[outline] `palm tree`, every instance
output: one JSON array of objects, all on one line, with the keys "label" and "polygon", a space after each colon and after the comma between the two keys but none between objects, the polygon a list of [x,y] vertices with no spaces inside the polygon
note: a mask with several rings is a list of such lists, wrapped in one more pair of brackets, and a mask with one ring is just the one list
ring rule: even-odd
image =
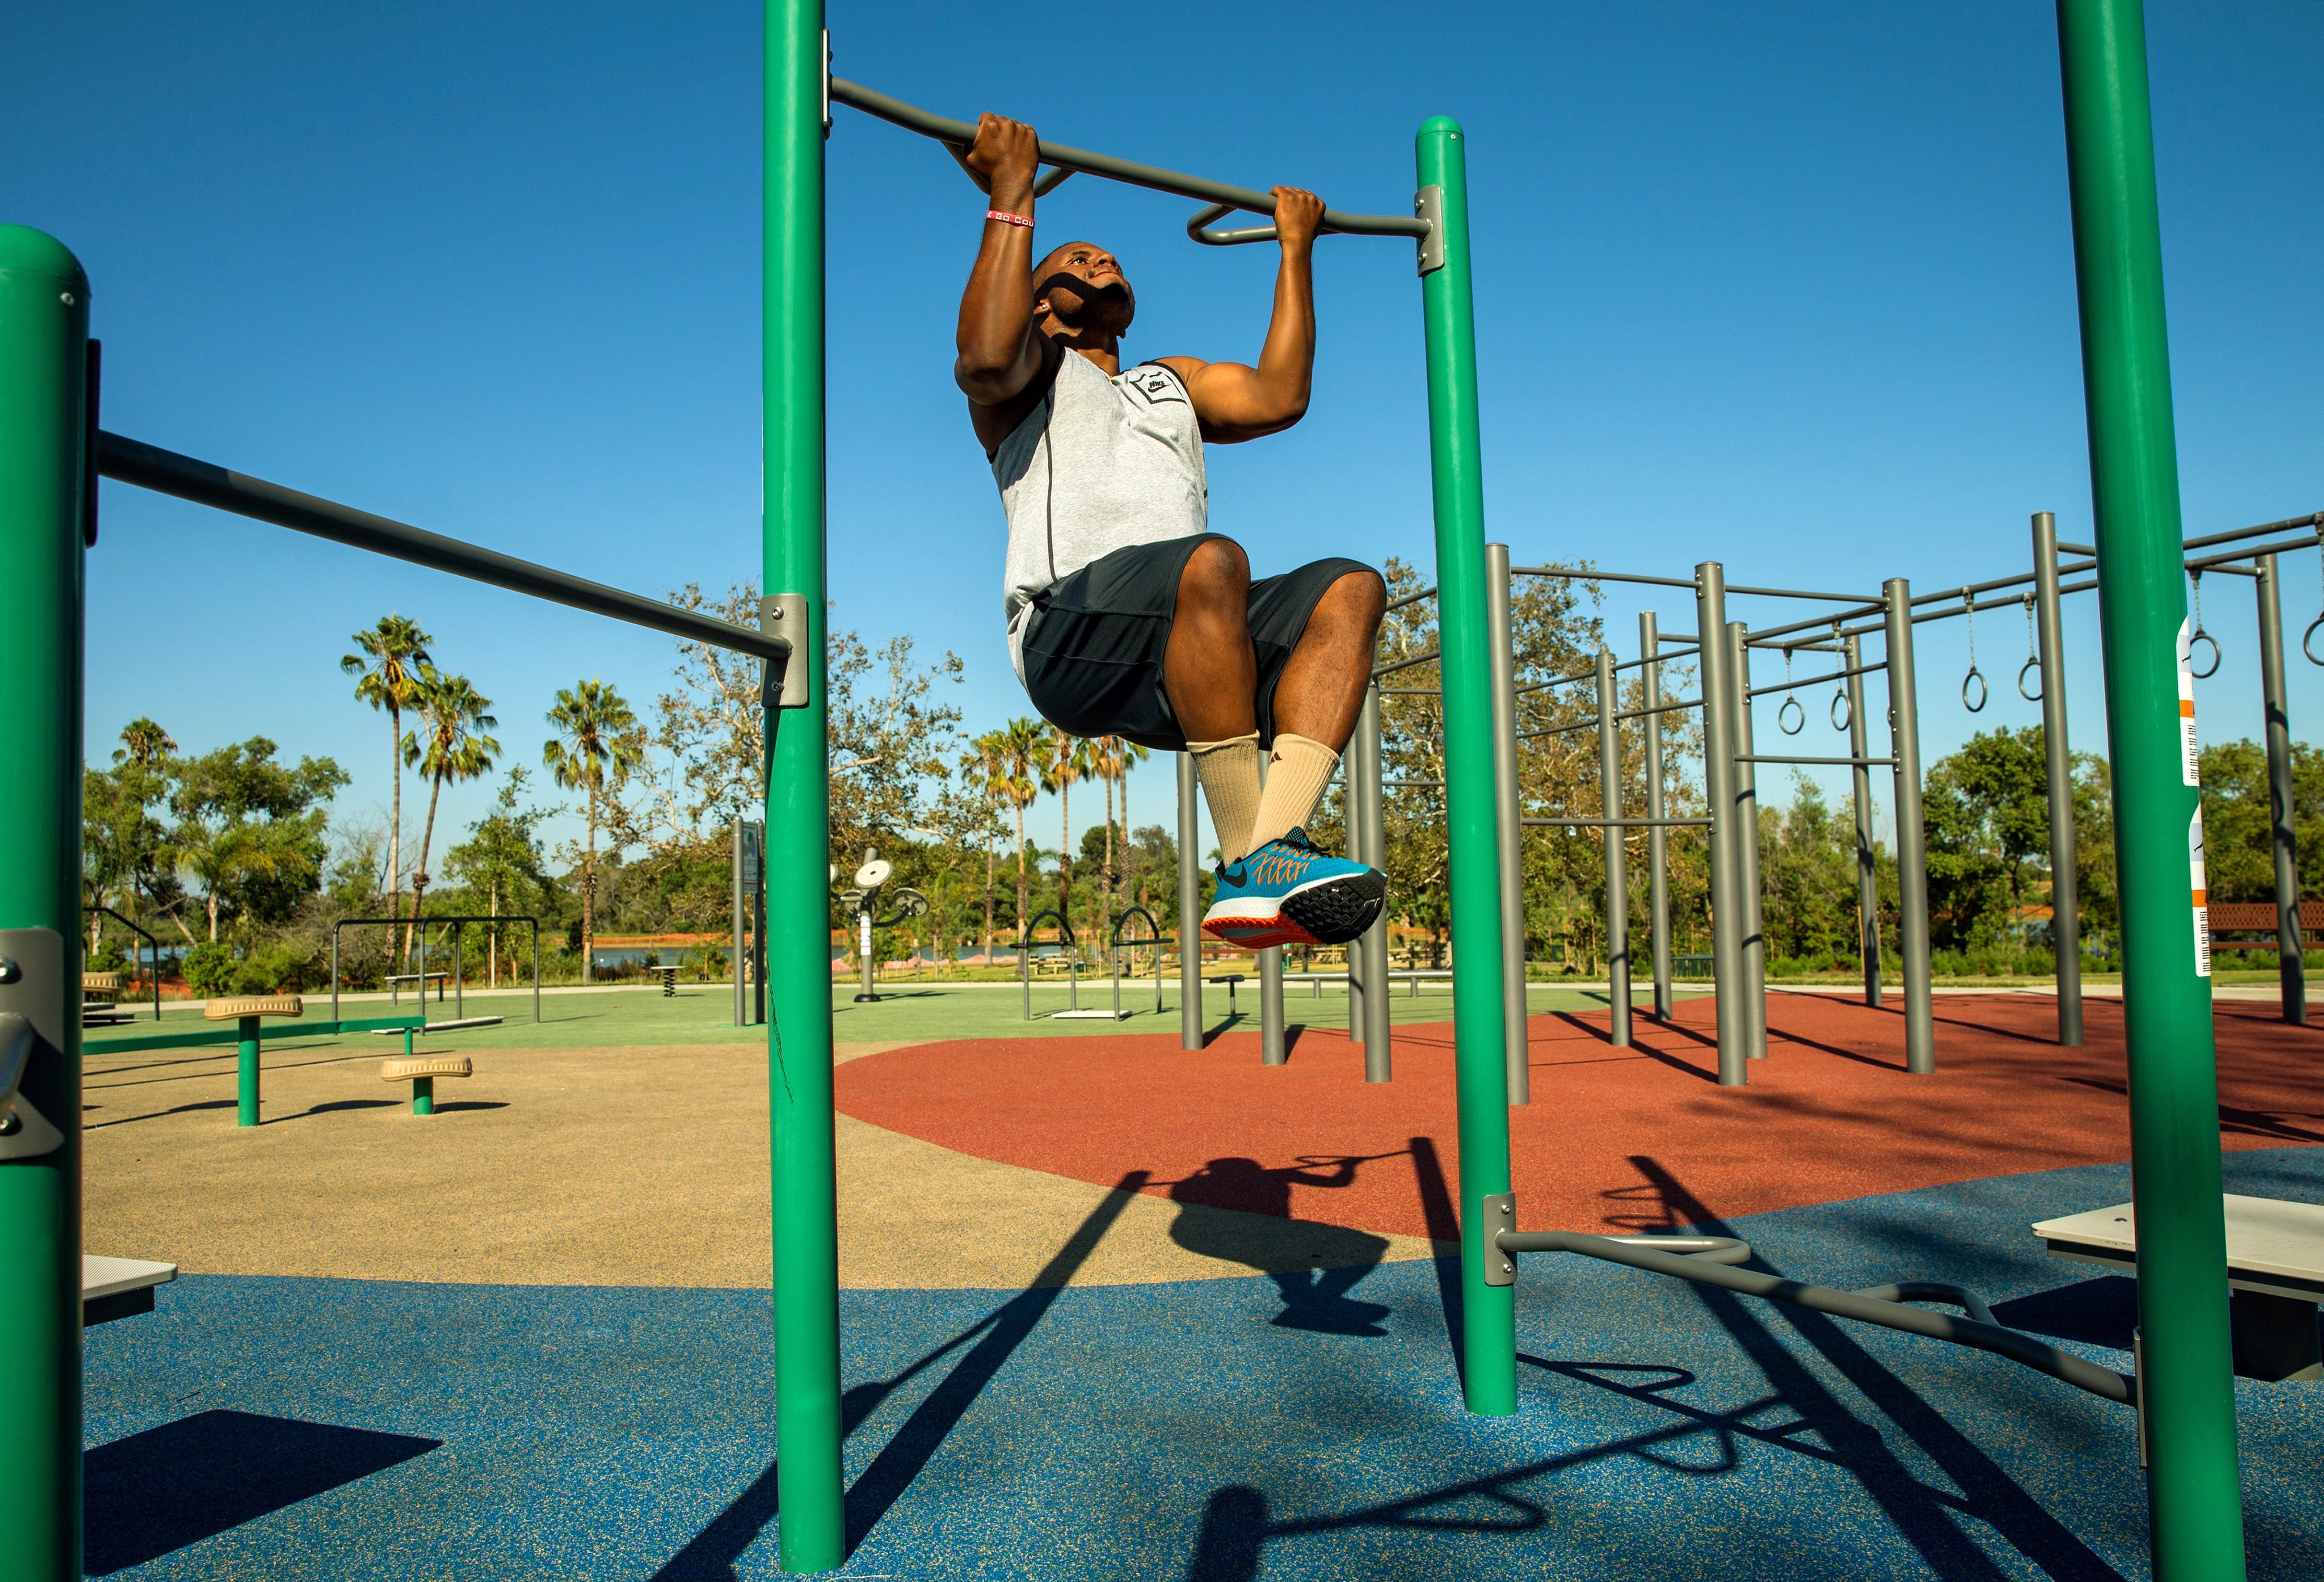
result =
[{"label": "palm tree", "polygon": [[1001,733],[1002,775],[998,788],[1011,804],[1015,813],[1017,856],[1017,918],[1022,937],[1029,916],[1029,892],[1023,810],[1040,794],[1039,771],[1047,726],[1038,718],[1020,717],[1011,720]]},{"label": "palm tree", "polygon": [[498,723],[488,711],[491,700],[482,696],[466,677],[443,674],[431,664],[424,664],[417,700],[420,726],[407,739],[404,761],[429,777],[430,794],[414,879],[414,924],[405,930],[404,952],[409,960],[429,875],[426,872],[435,818],[443,784],[477,778],[490,772],[500,746],[495,739],[482,733]]},{"label": "palm tree", "polygon": [[1091,742],[1053,725],[1047,745],[1047,759],[1041,770],[1041,789],[1056,791],[1061,800],[1061,845],[1059,850],[1059,915],[1069,919],[1072,859],[1069,818],[1070,785],[1094,772]]},{"label": "palm tree", "polygon": [[124,745],[113,754],[116,763],[125,759],[149,770],[178,750],[178,745],[160,725],[150,718],[142,717],[123,729],[120,738]]},{"label": "palm tree", "polygon": [[559,734],[544,744],[544,764],[560,788],[585,791],[586,838],[582,875],[582,960],[584,982],[589,981],[594,959],[594,912],[597,832],[603,819],[602,803],[622,785],[644,758],[644,741],[631,708],[612,685],[590,679],[559,692],[547,718]]},{"label": "palm tree", "polygon": [[[1003,769],[1007,750],[1006,731],[993,730],[973,739],[961,766],[963,775],[982,797],[987,808],[1007,796]],[[988,813],[980,820],[984,826],[987,863],[983,893],[982,957],[989,967],[991,957],[996,859],[993,844],[994,827]]]},{"label": "palm tree", "polygon": [[430,662],[426,646],[432,641],[414,622],[393,613],[382,616],[374,627],[352,634],[361,652],[342,656],[342,672],[357,677],[355,698],[390,714],[391,727],[392,792],[387,878],[391,891],[391,918],[400,917],[401,875],[400,859],[401,774],[404,761],[404,741],[400,715],[417,702],[421,668]]},{"label": "palm tree", "polygon": [[1098,776],[1105,785],[1107,799],[1107,830],[1102,884],[1110,904],[1115,890],[1113,797],[1115,785],[1119,783],[1121,793],[1122,834],[1126,847],[1129,837],[1127,777],[1131,765],[1150,757],[1150,750],[1115,735],[1097,739],[1092,753]]}]

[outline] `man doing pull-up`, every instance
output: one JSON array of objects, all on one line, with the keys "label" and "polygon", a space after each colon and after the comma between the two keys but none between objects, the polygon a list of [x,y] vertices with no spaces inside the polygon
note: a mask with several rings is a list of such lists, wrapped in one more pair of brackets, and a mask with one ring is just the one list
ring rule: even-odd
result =
[{"label": "man doing pull-up", "polygon": [[1381,576],[1361,562],[1334,557],[1254,582],[1242,548],[1208,530],[1204,443],[1240,443],[1290,428],[1308,408],[1314,348],[1312,252],[1325,206],[1305,190],[1273,188],[1281,254],[1269,328],[1256,367],[1176,356],[1122,368],[1119,342],[1134,319],[1135,296],[1115,257],[1093,243],[1071,242],[1036,258],[1032,238],[1038,139],[1029,125],[986,114],[961,162],[990,199],[980,250],[959,310],[955,375],[1000,486],[1009,525],[1005,604],[1012,662],[1042,717],[1077,736],[1110,735],[1192,755],[1220,842],[1216,899],[1203,920],[1205,932],[1245,947],[1349,941],[1370,927],[1384,903],[1385,880],[1374,868],[1320,853],[1303,831],[1351,734],[1368,684],[1386,599]]}]

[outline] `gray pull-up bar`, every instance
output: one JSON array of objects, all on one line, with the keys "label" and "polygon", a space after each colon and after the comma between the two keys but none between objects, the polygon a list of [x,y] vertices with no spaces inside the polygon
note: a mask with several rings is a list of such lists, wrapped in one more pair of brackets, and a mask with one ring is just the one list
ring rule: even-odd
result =
[{"label": "gray pull-up bar", "polygon": [[[1190,234],[1232,209],[1272,216],[1277,205],[1269,194],[1043,140],[1038,142],[1039,160],[1061,170],[1085,173],[1201,201],[1213,206],[1190,222]],[[830,98],[906,129],[961,149],[971,145],[975,135],[976,125],[928,112],[862,86],[834,77],[829,81]],[[1326,208],[1321,227],[1326,232],[1356,235],[1397,236],[1423,239],[1434,234],[1431,221],[1421,217],[1348,213]],[[1266,234],[1226,233],[1196,237],[1215,244],[1230,240],[1271,240],[1272,227],[1259,227]]]},{"label": "gray pull-up bar", "polygon": [[789,658],[791,640],[780,634],[764,634],[557,570],[112,433],[98,434],[97,466],[102,476],[259,521],[667,633],[681,638],[779,662]]}]

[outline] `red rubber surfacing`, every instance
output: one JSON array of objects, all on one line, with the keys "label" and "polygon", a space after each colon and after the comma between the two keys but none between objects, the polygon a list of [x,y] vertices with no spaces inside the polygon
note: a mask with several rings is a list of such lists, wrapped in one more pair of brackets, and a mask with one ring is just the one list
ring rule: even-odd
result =
[{"label": "red rubber surfacing", "polygon": [[[1636,1017],[1631,1050],[1607,1043],[1608,1015],[1537,1015],[1531,1022],[1531,1106],[1511,1110],[1513,1181],[1526,1226],[1637,1230],[1993,1176],[2127,1159],[2129,1148],[2121,1008],[2115,1001],[2087,1002],[2085,1048],[2056,1047],[2054,1001],[2027,996],[1942,996],[1936,1001],[1937,1073],[1917,1078],[1903,1072],[1903,1022],[1895,1003],[1878,1011],[1830,995],[1771,994],[1769,1050],[1741,1090],[1718,1087],[1709,998],[1683,1003],[1674,1027]],[[1141,1189],[1174,1199],[1388,1233],[1455,1237],[1448,1182],[1458,1179],[1451,1027],[1399,1028],[1392,1085],[1365,1085],[1360,1051],[1341,1032],[1305,1032],[1283,1068],[1261,1068],[1256,1031],[1226,1032],[1200,1052],[1181,1051],[1176,1034],[954,1041],[852,1060],[836,1072],[838,1106],[849,1115],[959,1152],[1105,1186],[1145,1171]],[[2217,1013],[2223,1145],[2231,1149],[2324,1143],[2323,1031],[2286,1027],[2264,1006],[2227,1003]]]}]

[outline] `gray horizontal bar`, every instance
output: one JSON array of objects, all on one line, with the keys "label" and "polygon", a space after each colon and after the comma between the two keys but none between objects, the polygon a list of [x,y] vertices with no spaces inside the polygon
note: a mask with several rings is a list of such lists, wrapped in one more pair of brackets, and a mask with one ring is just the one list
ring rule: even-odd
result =
[{"label": "gray horizontal bar", "polygon": [[2203,574],[2222,573],[2242,577],[2256,578],[2258,574],[2256,568],[2230,563],[2214,561],[2195,569]]},{"label": "gray horizontal bar", "polygon": [[2060,540],[2055,547],[2061,552],[2083,556],[2095,559],[2098,551],[2094,546],[2086,546],[2068,543]]},{"label": "gray horizontal bar", "polygon": [[1796,688],[1818,685],[1827,681],[1841,680],[1855,676],[1886,671],[1886,660],[1857,666],[1821,675],[1786,681],[1780,685],[1747,689],[1746,697],[1749,698],[1789,691]]},{"label": "gray horizontal bar", "polygon": [[1728,594],[1827,601],[1859,606],[1877,606],[1877,601],[1869,599],[1861,595],[1843,595],[1802,590],[1764,587],[1729,584],[1725,590]]},{"label": "gray horizontal bar", "polygon": [[1385,781],[1381,782],[1384,789],[1442,789],[1446,782],[1440,780],[1399,781]]},{"label": "gray horizontal bar", "polygon": [[97,463],[103,476],[244,516],[676,635],[684,639],[772,660],[786,660],[792,650],[790,639],[742,627],[306,494],[112,433],[99,432]]},{"label": "gray horizontal bar", "polygon": [[2231,561],[2243,560],[2264,554],[2291,552],[2315,546],[2319,539],[2312,534],[2307,538],[2282,542],[2246,546],[2223,555],[2186,561],[2186,567],[2189,571],[2207,570]]},{"label": "gray horizontal bar", "polygon": [[1375,669],[1371,673],[1375,679],[1422,664],[1436,661],[1441,658],[1441,651],[1432,651],[1425,654],[1404,660]]},{"label": "gray horizontal bar", "polygon": [[1876,601],[1848,611],[1790,624],[1746,635],[1748,646],[1781,646],[1776,640],[1793,634],[1820,629],[1829,631],[1834,622],[1844,622],[1880,613],[1884,606]]},{"label": "gray horizontal bar", "polygon": [[[1975,1318],[1927,1311],[1868,1292],[1849,1292],[1713,1262],[1692,1252],[1714,1238],[1685,1238],[1686,1252],[1656,1251],[1648,1238],[1618,1238],[1580,1233],[1502,1231],[1492,1241],[1504,1253],[1567,1251],[1985,1351],[2015,1361],[2094,1395],[2127,1404],[2136,1400],[2136,1381],[2020,1331]],[[1966,1291],[1920,1284],[1877,1289],[1968,1306]]]},{"label": "gray horizontal bar", "polygon": [[2195,550],[2303,527],[2324,527],[2324,511],[2272,523],[2188,540],[2182,541],[2181,550]]},{"label": "gray horizontal bar", "polygon": [[1385,606],[1384,612],[1390,612],[1436,596],[1437,589],[1433,587],[1397,599]]},{"label": "gray horizontal bar", "polygon": [[[1038,143],[1039,159],[1047,164],[1210,203],[1222,203],[1253,213],[1273,215],[1276,202],[1269,194],[1042,140]],[[973,141],[974,125],[937,116],[858,84],[834,77],[829,81],[830,98],[923,135],[965,149]],[[1325,209],[1322,228],[1327,232],[1419,237],[1428,234],[1428,223],[1415,217],[1354,214]]]},{"label": "gray horizontal bar", "polygon": [[1521,820],[1526,827],[1646,828],[1651,827],[1707,827],[1711,821],[1708,818],[1650,819],[1632,819],[1529,818]]},{"label": "gray horizontal bar", "polygon": [[1694,589],[1698,584],[1692,578],[1674,578],[1649,575],[1577,570],[1549,567],[1511,567],[1511,576],[1535,576],[1551,578],[1593,581],[1607,581]]},{"label": "gray horizontal bar", "polygon": [[1529,732],[1518,733],[1517,739],[1521,741],[1568,733],[1579,730],[1594,728],[1598,722],[1594,716],[1590,718],[1570,724]]},{"label": "gray horizontal bar", "polygon": [[1807,765],[1894,765],[1894,757],[1825,757],[1775,755],[1738,755],[1734,761],[1739,763]]},{"label": "gray horizontal bar", "polygon": [[1657,634],[1661,642],[1673,642],[1696,647],[1700,646],[1700,639],[1698,634],[1674,632],[1662,632]]},{"label": "gray horizontal bar", "polygon": [[1382,696],[1417,696],[1442,697],[1443,688],[1422,688],[1420,689],[1380,689]]},{"label": "gray horizontal bar", "polygon": [[1644,717],[1649,715],[1700,708],[1702,700],[1696,698],[1669,702],[1633,710],[1618,712],[1615,717],[1618,721]]}]

